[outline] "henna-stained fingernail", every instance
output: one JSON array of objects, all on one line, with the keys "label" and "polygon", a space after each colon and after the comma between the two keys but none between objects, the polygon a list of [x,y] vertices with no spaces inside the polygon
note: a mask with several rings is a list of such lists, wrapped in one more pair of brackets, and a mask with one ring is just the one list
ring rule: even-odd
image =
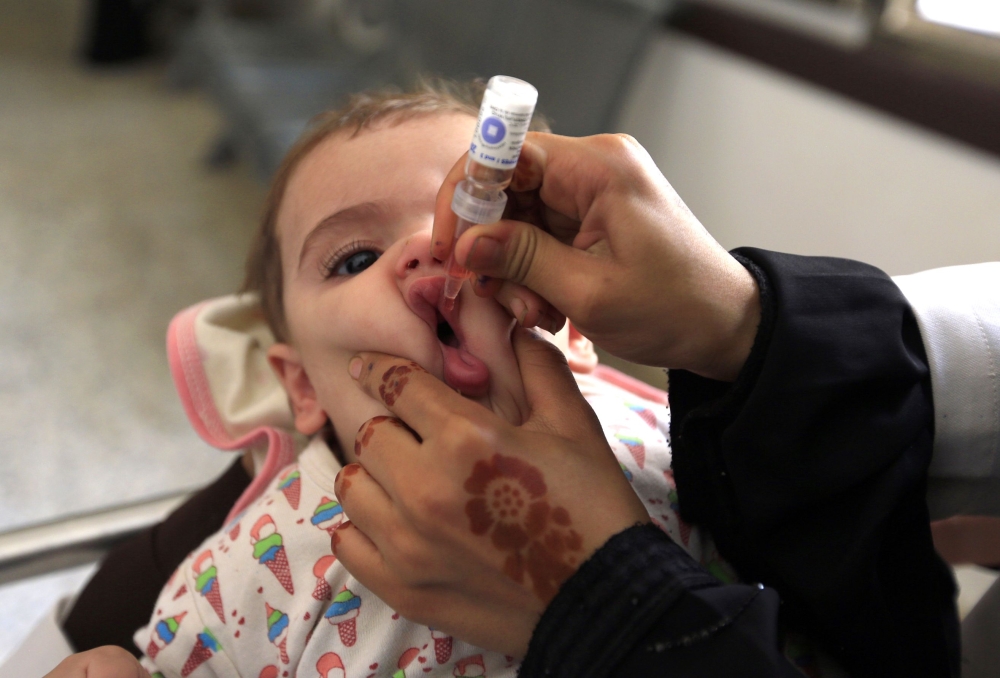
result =
[{"label": "henna-stained fingernail", "polygon": [[331,534],[331,549],[336,556],[336,551],[341,539],[336,527]]}]

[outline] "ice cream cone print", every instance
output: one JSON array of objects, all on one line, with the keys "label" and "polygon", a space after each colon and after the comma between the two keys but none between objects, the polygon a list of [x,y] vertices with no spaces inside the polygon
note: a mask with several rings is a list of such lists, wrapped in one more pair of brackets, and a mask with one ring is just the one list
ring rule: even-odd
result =
[{"label": "ice cream cone print", "polygon": [[299,508],[301,489],[300,472],[296,469],[287,471],[280,479],[278,487],[282,492],[288,501],[293,510],[297,510]]},{"label": "ice cream cone print", "polygon": [[333,531],[343,522],[344,516],[341,505],[335,500],[324,496],[314,510],[313,516],[310,520],[313,525],[325,530],[332,535]]},{"label": "ice cream cone print", "polygon": [[313,573],[317,580],[312,596],[316,599],[321,601],[333,599],[332,590],[325,577],[328,570],[336,561],[336,557],[332,555],[324,556],[317,560],[313,567]]},{"label": "ice cream cone print", "polygon": [[241,522],[237,522],[228,533],[231,541],[236,541],[239,536],[241,528]]},{"label": "ice cream cone print", "polygon": [[453,637],[434,629],[430,629],[434,643],[435,653],[435,657],[438,664],[444,664],[449,661],[452,653],[453,643]]},{"label": "ice cream cone print", "polygon": [[277,533],[275,525],[270,515],[266,514],[260,517],[250,532],[250,540],[253,547],[253,555],[261,565],[266,565],[289,594],[294,594],[294,588],[290,569],[281,534]]},{"label": "ice cream cone print", "polygon": [[397,663],[397,671],[394,672],[392,678],[405,678],[406,672],[406,668],[419,656],[419,648],[411,647],[402,653]]},{"label": "ice cream cone print", "polygon": [[485,675],[485,668],[482,655],[476,655],[457,661],[452,674],[457,677],[476,677]]},{"label": "ice cream cone print", "polygon": [[278,667],[273,665],[268,665],[263,668],[259,674],[258,678],[276,678],[280,675],[280,671]]},{"label": "ice cream cone print", "polygon": [[334,599],[333,602],[324,615],[327,620],[338,627],[338,633],[343,644],[349,648],[357,642],[356,621],[362,603],[361,598],[345,587]]},{"label": "ice cream cone print", "polygon": [[226,622],[219,584],[211,550],[206,550],[197,556],[192,565],[192,569],[196,579],[195,585],[200,594],[208,601],[222,623]]},{"label": "ice cream cone print", "polygon": [[181,670],[181,675],[185,677],[189,675],[201,665],[210,658],[219,650],[219,643],[206,627],[203,632],[198,634],[196,643]]},{"label": "ice cream cone print", "polygon": [[187,588],[186,584],[182,584],[180,588],[176,592],[173,597],[173,600],[177,600],[187,592]]},{"label": "ice cream cone print", "polygon": [[345,678],[345,670],[341,659],[339,655],[333,652],[328,652],[320,657],[317,663],[316,668],[319,674],[319,678]]},{"label": "ice cream cone print", "polygon": [[285,664],[289,664],[289,658],[287,652],[287,642],[289,622],[288,615],[281,611],[276,609],[265,603],[265,608],[267,617],[268,637],[269,641],[278,648],[281,662]]},{"label": "ice cream cone print", "polygon": [[173,641],[181,622],[188,612],[183,611],[172,617],[160,620],[155,626],[151,634],[150,641],[146,650],[146,654],[150,659],[154,659],[161,649]]},{"label": "ice cream cone print", "polygon": [[630,403],[626,405],[633,411],[637,413],[650,428],[656,428],[657,422],[656,414],[650,409],[640,405]]},{"label": "ice cream cone print", "polygon": [[291,576],[290,568],[283,545],[277,549],[272,559],[265,561],[267,566],[275,576],[284,589],[290,594],[294,594],[294,588]]},{"label": "ice cream cone print", "polygon": [[643,441],[639,438],[621,433],[616,433],[615,437],[624,444],[628,448],[640,469],[644,469],[645,459],[645,447]]},{"label": "ice cream cone print", "polygon": [[691,526],[684,521],[678,517],[678,526],[680,534],[682,539],[683,545],[687,546],[689,544],[691,531]]},{"label": "ice cream cone print", "polygon": [[323,579],[318,579],[312,595],[316,599],[321,601],[330,600],[332,597],[332,590],[328,583]]}]

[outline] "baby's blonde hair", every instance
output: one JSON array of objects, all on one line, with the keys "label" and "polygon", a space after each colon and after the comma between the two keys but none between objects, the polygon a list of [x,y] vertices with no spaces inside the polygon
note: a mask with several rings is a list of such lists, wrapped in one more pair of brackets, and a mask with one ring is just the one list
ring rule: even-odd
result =
[{"label": "baby's blonde hair", "polygon": [[[264,205],[263,213],[246,262],[245,276],[241,292],[259,292],[264,316],[277,341],[286,342],[289,338],[283,303],[283,282],[279,240],[277,234],[277,217],[289,180],[300,162],[327,137],[344,130],[351,130],[352,137],[378,124],[393,125],[421,116],[446,113],[461,113],[476,117],[484,89],[482,81],[474,81],[462,84],[441,80],[425,80],[409,91],[404,92],[391,88],[352,95],[345,106],[318,115],[284,158],[272,181]],[[548,127],[543,118],[537,116],[532,122],[531,129],[547,131]]]}]

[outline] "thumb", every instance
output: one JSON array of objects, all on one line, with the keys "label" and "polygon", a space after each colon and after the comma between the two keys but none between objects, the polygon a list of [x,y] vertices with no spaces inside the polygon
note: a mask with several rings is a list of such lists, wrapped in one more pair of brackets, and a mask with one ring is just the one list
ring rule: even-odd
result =
[{"label": "thumb", "polygon": [[537,293],[566,315],[571,316],[574,304],[579,302],[581,293],[594,278],[600,263],[594,255],[561,242],[548,233],[528,223],[510,220],[503,220],[492,224],[472,226],[462,235],[455,246],[455,258],[476,274],[511,281],[522,285]]},{"label": "thumb", "polygon": [[513,336],[513,346],[531,413],[524,425],[528,428],[561,435],[568,438],[587,437],[587,426],[595,427],[598,433],[602,429],[592,409],[583,397],[563,353],[553,344],[532,330],[516,327]]}]

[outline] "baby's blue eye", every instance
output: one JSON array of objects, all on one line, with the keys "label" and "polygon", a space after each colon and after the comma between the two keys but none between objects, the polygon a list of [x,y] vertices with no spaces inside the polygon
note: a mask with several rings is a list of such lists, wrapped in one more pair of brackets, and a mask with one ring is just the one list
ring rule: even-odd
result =
[{"label": "baby's blue eye", "polygon": [[363,271],[372,265],[379,257],[379,253],[371,250],[362,250],[352,254],[342,261],[337,267],[335,271],[335,275],[354,275]]}]

